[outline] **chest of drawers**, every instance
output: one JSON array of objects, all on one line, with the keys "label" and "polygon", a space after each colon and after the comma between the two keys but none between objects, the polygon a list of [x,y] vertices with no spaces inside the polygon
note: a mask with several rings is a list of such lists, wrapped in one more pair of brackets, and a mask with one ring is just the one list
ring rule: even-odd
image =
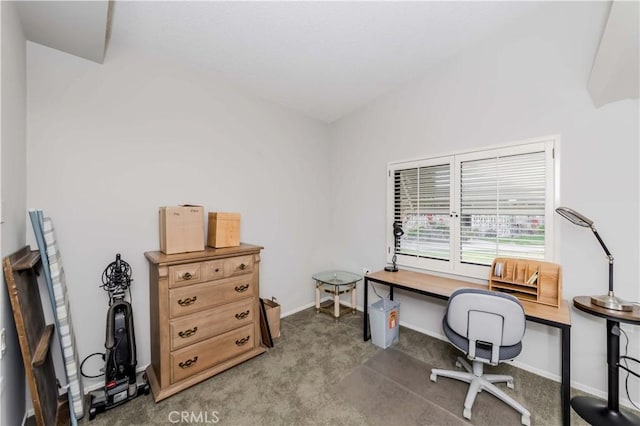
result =
[{"label": "chest of drawers", "polygon": [[259,326],[259,267],[261,247],[242,243],[239,247],[219,248],[209,248],[200,252],[167,255],[158,251],[145,253],[149,266],[150,324],[151,363],[146,372],[156,402],[168,397],[227,369],[264,352]]}]

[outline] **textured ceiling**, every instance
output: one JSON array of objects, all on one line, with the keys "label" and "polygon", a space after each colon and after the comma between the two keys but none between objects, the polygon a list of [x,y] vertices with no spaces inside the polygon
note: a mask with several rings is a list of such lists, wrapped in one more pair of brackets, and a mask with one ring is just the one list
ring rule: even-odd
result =
[{"label": "textured ceiling", "polygon": [[470,47],[480,39],[498,31],[507,23],[542,6],[538,2],[125,2],[115,1],[112,12],[111,43],[149,54],[160,55],[208,70],[248,89],[257,95],[325,122],[332,122],[402,84],[419,77],[430,67],[463,49]]}]

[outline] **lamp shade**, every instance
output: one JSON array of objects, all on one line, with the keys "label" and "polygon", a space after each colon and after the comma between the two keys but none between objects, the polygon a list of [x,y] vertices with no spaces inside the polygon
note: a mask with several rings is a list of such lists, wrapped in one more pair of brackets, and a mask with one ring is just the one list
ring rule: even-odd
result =
[{"label": "lamp shade", "polygon": [[593,225],[593,221],[589,219],[583,215],[579,213],[574,210],[567,207],[556,207],[556,212],[574,224],[584,227],[590,227]]}]

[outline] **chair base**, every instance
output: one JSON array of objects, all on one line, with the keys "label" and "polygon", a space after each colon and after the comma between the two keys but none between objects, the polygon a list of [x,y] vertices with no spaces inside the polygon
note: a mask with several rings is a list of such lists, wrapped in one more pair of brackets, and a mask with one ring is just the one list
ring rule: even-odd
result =
[{"label": "chair base", "polygon": [[465,371],[436,369],[432,369],[430,379],[435,383],[438,376],[450,378],[462,381],[470,384],[464,404],[463,416],[467,419],[471,419],[471,410],[477,394],[484,389],[516,410],[521,414],[521,423],[526,426],[530,426],[530,412],[519,403],[497,387],[492,383],[497,383],[506,382],[507,386],[512,389],[514,388],[513,378],[507,375],[483,374],[483,363],[478,361],[473,361],[473,367],[468,364],[463,358],[457,357],[456,367],[464,367]]}]

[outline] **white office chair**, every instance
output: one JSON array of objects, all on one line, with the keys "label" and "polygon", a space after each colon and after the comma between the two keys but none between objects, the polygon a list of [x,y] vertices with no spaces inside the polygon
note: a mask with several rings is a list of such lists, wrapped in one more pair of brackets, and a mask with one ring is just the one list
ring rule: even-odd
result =
[{"label": "white office chair", "polygon": [[530,412],[519,403],[493,384],[497,382],[506,382],[508,387],[514,389],[513,377],[506,375],[483,374],[483,363],[496,365],[500,362],[513,359],[521,352],[522,346],[521,340],[525,330],[525,316],[523,308],[515,297],[502,293],[477,289],[459,289],[452,294],[448,302],[445,316],[443,320],[443,331],[452,344],[467,355],[472,362],[472,367],[461,357],[457,358],[456,367],[463,367],[466,371],[431,369],[431,380],[436,382],[438,376],[446,377],[470,383],[464,405],[463,417],[471,420],[471,409],[478,393],[485,390],[503,401],[521,413],[521,423],[530,426]]}]

